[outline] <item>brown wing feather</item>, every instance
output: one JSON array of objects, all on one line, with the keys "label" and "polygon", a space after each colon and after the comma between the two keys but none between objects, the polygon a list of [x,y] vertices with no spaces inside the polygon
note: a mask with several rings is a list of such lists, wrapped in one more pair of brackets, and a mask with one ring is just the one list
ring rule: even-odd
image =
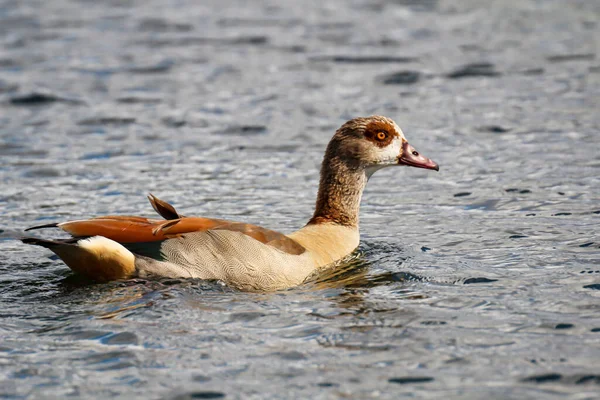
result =
[{"label": "brown wing feather", "polygon": [[149,194],[148,199],[156,212],[160,215],[167,220],[182,218],[183,216],[179,214],[173,206],[165,201],[162,200],[151,194]]},{"label": "brown wing feather", "polygon": [[270,246],[290,254],[301,254],[306,250],[292,239],[278,232],[270,230],[254,225],[224,220],[198,217],[186,217],[167,221],[131,216],[107,216],[87,220],[71,221],[58,224],[60,228],[74,236],[103,236],[121,243],[133,243],[159,241],[179,236],[186,233],[210,230],[227,230],[240,232]]}]

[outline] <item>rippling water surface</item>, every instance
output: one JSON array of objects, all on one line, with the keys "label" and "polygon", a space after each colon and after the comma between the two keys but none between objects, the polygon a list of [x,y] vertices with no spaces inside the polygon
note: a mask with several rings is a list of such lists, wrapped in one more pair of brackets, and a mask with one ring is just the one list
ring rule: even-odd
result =
[{"label": "rippling water surface", "polygon": [[[600,390],[600,57],[600,3],[591,1],[308,1],[58,1],[0,0],[0,398],[129,398],[133,399],[250,398],[594,398]],[[218,284],[192,280],[147,281],[137,280],[98,285],[80,280],[46,250],[15,241],[29,225],[106,214],[154,214],[144,197],[149,191],[172,203],[184,213],[247,221],[289,233],[303,225],[312,212],[322,151],[336,128],[350,117],[377,113],[396,119],[413,145],[442,165],[439,173],[406,168],[379,172],[370,180],[361,209],[362,243],[354,259],[300,287],[271,294],[240,293]]]}]

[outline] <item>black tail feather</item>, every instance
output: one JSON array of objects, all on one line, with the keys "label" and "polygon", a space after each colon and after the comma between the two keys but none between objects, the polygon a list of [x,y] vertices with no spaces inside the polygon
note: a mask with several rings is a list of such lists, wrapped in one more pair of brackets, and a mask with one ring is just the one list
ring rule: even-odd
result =
[{"label": "black tail feather", "polygon": [[48,224],[41,225],[30,227],[25,229],[25,231],[47,228],[53,228],[58,227],[58,223],[50,223]]},{"label": "black tail feather", "polygon": [[51,240],[29,237],[24,237],[20,239],[23,243],[28,244],[41,246],[47,248],[51,248],[55,246],[67,244],[72,244],[80,240],[76,238],[70,239],[65,239]]}]

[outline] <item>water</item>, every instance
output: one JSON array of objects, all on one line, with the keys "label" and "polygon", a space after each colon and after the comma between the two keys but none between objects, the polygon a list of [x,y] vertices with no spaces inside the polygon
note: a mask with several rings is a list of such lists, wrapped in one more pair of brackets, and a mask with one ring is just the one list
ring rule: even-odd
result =
[{"label": "water", "polygon": [[[590,1],[545,2],[409,1],[253,2],[231,1],[4,1],[0,3],[0,387],[1,398],[129,398],[133,399],[252,398],[596,398],[600,390],[600,138],[599,3]],[[153,214],[144,194],[151,192],[175,205],[182,213],[240,220],[287,232],[301,227],[312,213],[322,152],[333,131],[348,118],[376,113],[394,117],[416,149],[440,163],[440,173],[405,168],[379,172],[370,180],[361,209],[362,243],[354,259],[298,288],[271,294],[240,293],[216,283],[197,281],[130,281],[99,285],[80,280],[45,250],[14,241],[30,225],[107,214]]]}]

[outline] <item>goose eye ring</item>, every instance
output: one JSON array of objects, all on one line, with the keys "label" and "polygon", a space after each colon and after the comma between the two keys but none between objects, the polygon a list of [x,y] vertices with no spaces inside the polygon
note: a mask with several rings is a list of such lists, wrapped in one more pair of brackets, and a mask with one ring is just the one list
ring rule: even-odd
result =
[{"label": "goose eye ring", "polygon": [[379,140],[383,140],[386,139],[387,135],[385,132],[381,131],[376,134],[376,138]]}]

